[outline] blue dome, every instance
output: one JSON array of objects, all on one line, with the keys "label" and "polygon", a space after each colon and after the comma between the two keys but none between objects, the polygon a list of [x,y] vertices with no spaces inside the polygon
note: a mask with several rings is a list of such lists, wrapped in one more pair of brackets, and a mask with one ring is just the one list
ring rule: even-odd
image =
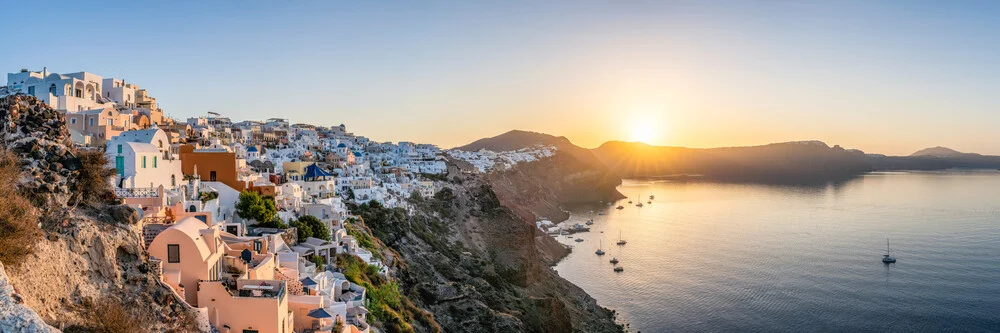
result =
[{"label": "blue dome", "polygon": [[247,149],[247,152],[258,152],[258,150],[255,146],[251,146],[251,147]]},{"label": "blue dome", "polygon": [[348,147],[343,143],[339,143],[341,144],[338,144],[337,148],[344,148]]}]

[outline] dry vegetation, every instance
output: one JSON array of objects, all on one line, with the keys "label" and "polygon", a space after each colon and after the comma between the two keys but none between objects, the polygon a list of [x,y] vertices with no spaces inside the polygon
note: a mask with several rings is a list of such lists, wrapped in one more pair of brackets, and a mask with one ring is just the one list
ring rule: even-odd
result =
[{"label": "dry vegetation", "polygon": [[105,203],[113,200],[113,196],[109,179],[114,175],[115,169],[106,167],[109,163],[102,151],[98,150],[77,150],[77,155],[82,164],[76,186],[77,192],[82,203],[91,205],[99,203]]},{"label": "dry vegetation", "polygon": [[18,159],[8,151],[2,150],[0,154],[0,263],[17,266],[28,256],[33,253],[35,245],[41,234],[38,225],[38,220],[31,202],[19,193],[16,189],[15,184],[20,176],[20,167]]},{"label": "dry vegetation", "polygon": [[122,333],[145,331],[152,326],[154,321],[153,316],[148,313],[142,312],[143,307],[129,307],[117,299],[103,298],[90,303],[90,301],[82,305],[87,308],[84,312],[86,316],[84,325],[79,325],[68,327],[64,332]]}]

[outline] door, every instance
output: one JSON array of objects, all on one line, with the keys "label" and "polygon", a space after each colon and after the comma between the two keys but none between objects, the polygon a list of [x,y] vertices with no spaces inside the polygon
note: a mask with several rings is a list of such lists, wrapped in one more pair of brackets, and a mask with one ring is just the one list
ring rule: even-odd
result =
[{"label": "door", "polygon": [[124,157],[122,156],[117,156],[115,160],[116,169],[118,173],[119,177],[124,178]]}]

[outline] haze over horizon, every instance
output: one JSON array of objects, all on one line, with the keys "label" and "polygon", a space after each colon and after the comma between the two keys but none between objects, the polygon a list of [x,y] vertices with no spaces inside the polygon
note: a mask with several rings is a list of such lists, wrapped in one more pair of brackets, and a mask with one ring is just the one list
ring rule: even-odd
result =
[{"label": "haze over horizon", "polygon": [[217,111],[236,120],[276,117],[321,125],[347,124],[351,131],[379,140],[431,142],[450,148],[519,128],[565,137],[587,149],[615,140],[697,148],[755,145],[811,139],[873,153],[907,155],[928,147],[943,146],[965,152],[1000,155],[999,98],[992,88],[1000,85],[999,53],[1000,3],[869,2],[791,3],[738,1],[609,3],[593,1],[494,4],[433,2],[386,4],[306,2],[296,3],[156,3],[116,2],[99,9],[86,3],[63,3],[43,6],[23,1],[3,4],[11,14],[6,25],[15,29],[1,37],[4,45],[18,45],[17,51],[0,53],[4,73],[46,67],[56,73],[85,71],[108,77],[120,77],[148,89],[169,115],[181,119]]}]

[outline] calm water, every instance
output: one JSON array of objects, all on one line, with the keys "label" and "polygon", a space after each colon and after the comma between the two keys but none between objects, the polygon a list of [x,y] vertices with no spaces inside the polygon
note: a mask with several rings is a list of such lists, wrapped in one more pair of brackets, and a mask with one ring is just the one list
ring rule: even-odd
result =
[{"label": "calm water", "polygon": [[[576,234],[586,241],[578,243],[562,235],[556,238],[575,247],[574,252],[556,267],[559,274],[591,293],[601,305],[619,311],[620,318],[631,324],[631,331],[653,332],[698,331],[728,332],[875,331],[913,332],[966,331],[1000,331],[1000,171],[871,174],[842,184],[814,187],[789,187],[708,183],[704,182],[626,181],[619,190],[633,198],[655,195],[653,203],[642,208],[620,202],[627,207],[619,212],[611,207],[574,208],[570,223],[585,221],[591,208],[608,214],[596,217],[590,233]],[[880,263],[888,235],[898,263],[890,265]],[[625,271],[615,274],[609,261],[618,256]],[[629,243],[624,247],[615,246],[620,230]],[[599,257],[594,253],[603,237],[606,255]]]}]

